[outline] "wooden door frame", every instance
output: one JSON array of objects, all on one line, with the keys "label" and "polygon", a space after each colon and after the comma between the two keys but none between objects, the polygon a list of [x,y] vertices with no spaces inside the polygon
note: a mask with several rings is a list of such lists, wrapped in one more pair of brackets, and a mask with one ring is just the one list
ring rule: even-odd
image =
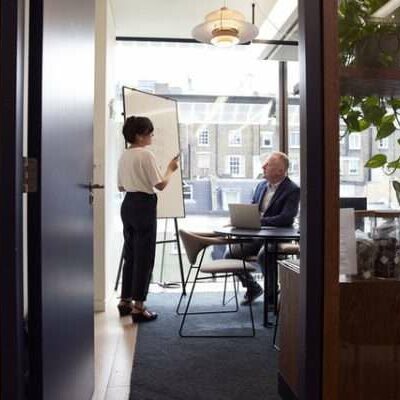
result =
[{"label": "wooden door frame", "polygon": [[2,189],[0,208],[0,336],[0,399],[23,399],[24,386],[23,373],[24,368],[23,357],[24,348],[23,333],[23,298],[22,199],[22,154],[23,126],[23,110],[24,20],[24,0],[0,0],[0,113],[0,185]]},{"label": "wooden door frame", "polygon": [[339,94],[337,36],[337,1],[299,0],[299,9],[300,97],[301,165],[301,274],[300,307],[301,311],[300,326],[300,400],[338,399],[338,365],[339,337],[338,332],[339,298],[338,256],[339,252],[338,229],[339,170],[338,109]]}]

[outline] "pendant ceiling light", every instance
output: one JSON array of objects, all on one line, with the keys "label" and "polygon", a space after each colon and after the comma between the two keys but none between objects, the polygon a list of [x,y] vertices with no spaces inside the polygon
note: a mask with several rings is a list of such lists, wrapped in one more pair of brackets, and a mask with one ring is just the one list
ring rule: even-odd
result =
[{"label": "pendant ceiling light", "polygon": [[245,21],[244,15],[236,10],[231,10],[225,6],[217,10],[216,10],[206,15],[205,22],[196,26],[192,31],[193,37],[200,42],[209,43],[219,47],[227,47],[242,43],[247,43],[254,39],[258,34],[258,28],[253,24]]}]

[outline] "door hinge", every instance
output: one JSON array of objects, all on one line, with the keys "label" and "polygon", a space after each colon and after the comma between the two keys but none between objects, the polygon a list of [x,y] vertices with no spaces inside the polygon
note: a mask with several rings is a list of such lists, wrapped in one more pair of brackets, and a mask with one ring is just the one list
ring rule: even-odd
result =
[{"label": "door hinge", "polygon": [[23,193],[32,193],[37,192],[38,173],[37,160],[38,159],[23,157]]}]

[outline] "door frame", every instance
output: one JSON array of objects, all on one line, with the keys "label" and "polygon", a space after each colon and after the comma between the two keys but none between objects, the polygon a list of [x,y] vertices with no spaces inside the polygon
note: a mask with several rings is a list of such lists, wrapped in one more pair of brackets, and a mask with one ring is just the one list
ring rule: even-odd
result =
[{"label": "door frame", "polygon": [[23,306],[23,250],[22,227],[22,202],[23,174],[22,169],[23,115],[24,27],[24,0],[16,0],[11,2],[7,0],[0,0],[0,126],[0,184],[2,188],[0,214],[0,326],[0,399],[22,399],[24,392],[24,339]]},{"label": "door frame", "polygon": [[334,400],[338,399],[339,347],[339,172],[338,160],[339,146],[338,136],[339,128],[339,108],[338,51],[337,38],[333,37],[337,31],[337,1],[309,0],[299,0],[299,24],[300,96],[301,170],[301,186],[307,190],[301,190],[301,232],[300,309],[300,352],[299,356],[300,390],[299,396],[301,400]]}]

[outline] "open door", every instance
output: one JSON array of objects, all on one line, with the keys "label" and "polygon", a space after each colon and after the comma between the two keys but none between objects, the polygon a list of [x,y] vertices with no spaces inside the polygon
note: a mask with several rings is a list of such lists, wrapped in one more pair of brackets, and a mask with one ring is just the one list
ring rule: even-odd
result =
[{"label": "open door", "polygon": [[24,389],[23,372],[23,346],[22,257],[22,144],[23,106],[23,0],[14,1],[0,0],[0,152],[0,185],[2,189],[0,197],[0,368],[0,400],[8,399],[19,400],[23,398]]},{"label": "open door", "polygon": [[30,394],[32,399],[53,400],[86,400],[91,398],[94,386],[93,266],[92,254],[93,238],[91,195],[93,132],[94,55],[94,34],[95,0],[39,0],[30,2],[28,153],[29,157],[37,160],[37,191],[28,195],[28,260],[29,300]]}]

